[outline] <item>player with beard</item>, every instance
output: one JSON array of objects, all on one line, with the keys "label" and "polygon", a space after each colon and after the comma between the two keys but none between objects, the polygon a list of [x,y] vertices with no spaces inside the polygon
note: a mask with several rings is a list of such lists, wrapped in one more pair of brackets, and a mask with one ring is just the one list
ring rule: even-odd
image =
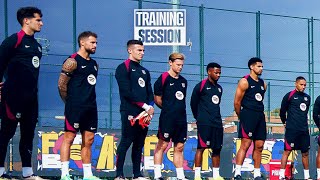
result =
[{"label": "player with beard", "polygon": [[248,62],[248,66],[250,70],[250,74],[246,75],[239,81],[238,86],[236,90],[234,102],[234,108],[237,115],[240,121],[239,126],[238,137],[241,138],[241,145],[237,153],[236,158],[236,163],[235,172],[234,176],[236,180],[242,179],[241,174],[241,167],[244,161],[247,152],[252,142],[254,143],[254,147],[252,155],[254,162],[254,177],[256,180],[263,179],[261,176],[260,166],[261,164],[261,158],[263,147],[266,137],[266,125],[264,111],[264,106],[263,101],[265,92],[267,87],[265,82],[259,77],[262,73],[263,69],[263,64],[261,58],[253,57]]},{"label": "player with beard", "polygon": [[308,127],[308,112],[310,105],[310,96],[304,92],[306,87],[306,80],[303,76],[296,77],[295,85],[295,89],[287,93],[283,98],[281,105],[280,112],[280,116],[281,120],[285,127],[284,149],[281,160],[281,165],[279,173],[279,179],[286,179],[285,174],[285,168],[287,163],[288,157],[292,150],[301,150],[302,159],[302,163],[304,168],[304,179],[310,179],[309,168],[309,157],[310,141],[310,137]]},{"label": "player with beard", "polygon": [[98,64],[89,56],[95,53],[97,45],[97,36],[95,33],[88,31],[84,31],[78,37],[79,49],[77,53],[72,54],[63,64],[58,84],[60,96],[65,104],[65,129],[64,138],[60,149],[61,169],[61,180],[70,180],[69,170],[70,148],[78,131],[80,131],[82,136],[81,153],[81,157],[83,165],[83,180],[99,180],[99,177],[93,176],[91,168],[91,147],[94,140],[94,135],[97,130],[98,117],[97,116],[97,108],[95,88],[98,71]]}]

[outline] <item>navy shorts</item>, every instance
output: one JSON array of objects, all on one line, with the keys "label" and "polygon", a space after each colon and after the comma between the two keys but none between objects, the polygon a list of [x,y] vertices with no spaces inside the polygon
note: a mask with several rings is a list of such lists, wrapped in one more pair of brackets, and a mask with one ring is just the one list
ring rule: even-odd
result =
[{"label": "navy shorts", "polygon": [[163,121],[160,120],[159,125],[157,137],[160,139],[165,141],[168,142],[171,140],[175,143],[183,143],[186,141],[187,137],[187,122],[183,123],[173,123],[166,121],[167,122]]},{"label": "navy shorts", "polygon": [[222,148],[223,142],[223,128],[220,128],[203,125],[197,125],[198,147],[197,145],[197,147],[198,149],[209,148],[216,150],[218,150]]},{"label": "navy shorts", "polygon": [[259,111],[255,111],[248,109],[243,108],[240,113],[240,120],[238,133],[238,137],[241,138],[246,138],[254,140],[265,140],[266,138],[266,125],[265,116],[264,112]]},{"label": "navy shorts", "polygon": [[284,150],[290,150],[288,151],[295,150],[301,150],[302,153],[308,152],[308,151],[310,148],[310,136],[308,131],[300,131],[288,129],[286,129],[285,135]]},{"label": "navy shorts", "polygon": [[66,105],[65,110],[65,131],[69,131],[73,132],[84,131],[97,132],[98,115],[97,114],[97,107],[73,107]]}]

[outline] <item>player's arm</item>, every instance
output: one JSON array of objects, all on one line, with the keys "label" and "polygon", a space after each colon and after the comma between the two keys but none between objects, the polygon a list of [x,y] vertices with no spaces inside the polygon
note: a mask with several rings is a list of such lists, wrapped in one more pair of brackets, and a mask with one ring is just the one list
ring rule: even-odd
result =
[{"label": "player's arm", "polygon": [[236,91],[234,101],[234,109],[238,117],[239,118],[240,118],[241,102],[244,96],[245,92],[248,88],[248,83],[247,79],[243,78],[239,81]]},{"label": "player's arm", "polygon": [[154,101],[157,106],[161,109],[162,109],[162,96],[159,96],[155,95],[154,97]]},{"label": "player's arm", "polygon": [[160,76],[156,81],[154,84],[154,101],[157,106],[161,109],[162,109],[162,93],[163,95],[162,75],[160,75]]},{"label": "player's arm", "polygon": [[138,100],[138,96],[137,98],[132,91],[131,84],[128,72],[124,64],[122,64],[117,67],[115,75],[119,87],[119,91],[121,95],[122,96],[133,104],[137,105],[138,106],[148,112],[149,110],[153,108],[153,107],[146,103],[142,102]]},{"label": "player's arm", "polygon": [[60,96],[64,103],[66,102],[67,92],[67,87],[68,83],[70,80],[73,74],[74,70],[76,70],[77,66],[77,64],[76,60],[72,58],[68,58],[64,63],[62,67],[62,71],[61,71],[58,83],[58,87]]},{"label": "player's arm", "polygon": [[198,83],[194,88],[191,96],[190,105],[193,115],[193,116],[196,120],[198,113],[198,105],[200,101],[200,87]]},{"label": "player's arm", "polygon": [[17,37],[18,36],[14,35],[7,38],[5,39],[0,46],[0,103],[1,101],[1,89],[3,85],[2,79],[3,80],[4,73],[7,67],[10,60],[11,56],[14,52],[15,45],[17,41]]},{"label": "player's arm", "polygon": [[313,108],[313,119],[317,127],[319,128],[320,118],[320,96],[318,96],[315,101]]},{"label": "player's arm", "polygon": [[283,124],[285,125],[286,123],[287,115],[286,115],[289,105],[289,94],[291,93],[287,93],[283,98],[281,103],[280,114],[280,118]]},{"label": "player's arm", "polygon": [[147,86],[148,98],[149,105],[153,107],[151,108],[150,109],[148,113],[150,115],[154,115],[154,107],[153,109],[154,101],[154,94],[152,88],[151,81],[151,77],[149,71],[147,71],[148,75],[148,82]]},{"label": "player's arm", "polygon": [[0,81],[1,83],[4,75],[4,73],[15,49],[15,45],[17,42],[17,37],[16,35],[12,35],[4,40],[0,46]]}]

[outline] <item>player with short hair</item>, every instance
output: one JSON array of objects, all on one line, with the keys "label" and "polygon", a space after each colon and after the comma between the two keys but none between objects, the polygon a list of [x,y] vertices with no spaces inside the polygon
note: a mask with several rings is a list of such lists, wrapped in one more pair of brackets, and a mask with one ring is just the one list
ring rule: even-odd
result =
[{"label": "player with short hair", "polygon": [[211,156],[212,158],[212,162],[213,180],[223,180],[219,173],[220,161],[220,153],[222,148],[223,142],[223,126],[220,111],[220,106],[223,89],[218,83],[221,73],[221,66],[217,63],[212,62],[207,65],[207,70],[208,78],[204,79],[194,87],[190,103],[192,112],[197,124],[197,129],[198,141],[197,150],[195,156],[195,173],[194,180],[201,180],[201,173],[202,157],[203,153],[206,148],[211,148],[212,152]]},{"label": "player with short hair", "polygon": [[18,123],[20,123],[20,139],[19,148],[22,164],[22,173],[23,179],[34,180],[32,179],[39,180],[43,179],[33,174],[31,159],[32,156],[34,132],[38,121],[38,81],[40,65],[40,60],[42,56],[42,48],[41,46],[34,37],[35,33],[40,32],[43,25],[42,18],[42,11],[36,7],[22,7],[17,12],[17,19],[21,26],[21,30],[17,33],[14,33],[3,41],[0,47],[0,81],[2,81],[5,70],[7,70],[5,82],[0,83],[1,116],[0,145],[0,178],[4,178],[11,179],[10,175],[4,174],[5,170],[4,165],[9,140],[14,136]]},{"label": "player with short hair", "polygon": [[[143,180],[148,179],[141,174],[140,168],[142,153],[142,148],[144,147],[144,143],[148,130],[148,125],[154,113],[153,103],[154,105],[153,94],[151,83],[151,79],[149,71],[144,67],[140,63],[144,55],[144,47],[142,41],[138,40],[129,40],[127,43],[127,49],[129,56],[127,60],[122,63],[117,67],[115,75],[119,88],[120,97],[121,103],[120,108],[122,127],[121,140],[117,148],[116,157],[116,180],[122,180],[126,179],[124,176],[123,168],[127,151],[132,143],[132,152],[131,156],[133,165],[133,179],[138,180]],[[145,113],[145,118],[142,118],[142,121],[136,120],[140,113]]]},{"label": "player with short hair", "polygon": [[81,155],[83,170],[83,180],[99,180],[99,177],[93,176],[91,168],[91,149],[94,139],[95,132],[97,132],[98,121],[95,85],[96,87],[96,80],[98,73],[98,63],[89,56],[96,52],[97,42],[97,34],[90,31],[85,31],[80,33],[78,37],[79,50],[68,58],[67,58],[63,64],[58,84],[60,96],[65,104],[65,129],[64,138],[60,149],[61,169],[61,180],[70,180],[69,170],[70,148],[79,130],[82,136]]},{"label": "player with short hair", "polygon": [[238,86],[236,90],[234,102],[234,108],[237,115],[240,121],[239,126],[238,137],[241,138],[241,145],[237,153],[236,158],[236,164],[234,176],[236,180],[242,179],[241,174],[241,168],[245,158],[247,152],[252,142],[254,143],[254,147],[252,155],[254,162],[254,176],[255,180],[263,179],[261,176],[260,166],[261,164],[261,156],[263,148],[264,143],[266,138],[266,124],[264,110],[264,106],[263,101],[267,86],[263,79],[259,78],[263,70],[263,64],[261,59],[256,57],[252,57],[248,62],[248,66],[250,70],[250,74],[246,75],[239,81]]},{"label": "player with short hair", "polygon": [[282,155],[281,164],[281,168],[279,172],[279,179],[286,179],[285,174],[285,169],[287,162],[288,157],[292,150],[301,150],[302,158],[302,162],[304,169],[304,179],[310,179],[309,170],[309,154],[308,152],[310,148],[310,137],[308,127],[308,112],[311,100],[309,95],[304,92],[306,85],[306,79],[301,76],[297,76],[295,83],[295,89],[287,93],[283,98],[281,105],[280,112],[280,116],[281,120],[285,127],[285,131],[284,150]]},{"label": "player with short hair", "polygon": [[169,63],[170,67],[169,71],[163,73],[157,80],[154,85],[154,99],[157,106],[161,109],[161,113],[159,118],[158,137],[158,143],[155,150],[154,159],[154,178],[159,180],[163,179],[161,173],[161,169],[163,157],[163,154],[168,145],[171,139],[174,144],[173,161],[176,168],[177,178],[180,179],[186,179],[184,174],[183,165],[183,156],[184,144],[187,138],[187,129],[186,108],[186,104],[187,80],[183,77],[180,74],[182,70],[184,62],[184,55],[180,53],[172,53],[169,57]]}]

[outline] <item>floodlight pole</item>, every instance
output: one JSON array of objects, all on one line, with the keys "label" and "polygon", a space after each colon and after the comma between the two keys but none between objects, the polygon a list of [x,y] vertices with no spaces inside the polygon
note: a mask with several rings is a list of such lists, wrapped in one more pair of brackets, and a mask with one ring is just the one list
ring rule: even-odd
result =
[{"label": "floodlight pole", "polygon": [[261,14],[259,10],[257,13],[256,11],[256,57],[260,58],[261,54],[260,53],[261,49],[260,44],[260,39],[261,41],[260,36],[261,36],[260,31],[260,14]]},{"label": "floodlight pole", "polygon": [[[172,9],[179,9],[180,1],[181,0],[174,0],[170,1],[172,2]],[[172,52],[179,52],[179,46],[177,45],[173,45],[172,48]],[[176,42],[177,37],[175,36],[173,36],[174,43],[175,42]]]},{"label": "floodlight pole", "polygon": [[[309,94],[311,98],[311,100],[314,100],[314,50],[314,46],[313,41],[314,43],[313,30],[313,25],[314,19],[312,16],[309,20],[308,18],[308,74]],[[313,124],[312,117],[312,105],[310,105],[309,112],[309,124]],[[310,127],[310,132],[312,133],[314,132],[314,128],[313,125],[311,129]]]},{"label": "floodlight pole", "polygon": [[7,0],[4,0],[4,20],[5,34],[5,38],[9,37],[8,36],[8,13]]},{"label": "floodlight pole", "polygon": [[73,0],[73,52],[76,52],[77,48],[76,44],[77,44],[76,24],[76,13],[77,15],[76,8],[76,0]]},{"label": "floodlight pole", "polygon": [[204,7],[202,3],[201,6],[199,8],[199,31],[200,47],[200,79],[201,81],[204,77]]}]

